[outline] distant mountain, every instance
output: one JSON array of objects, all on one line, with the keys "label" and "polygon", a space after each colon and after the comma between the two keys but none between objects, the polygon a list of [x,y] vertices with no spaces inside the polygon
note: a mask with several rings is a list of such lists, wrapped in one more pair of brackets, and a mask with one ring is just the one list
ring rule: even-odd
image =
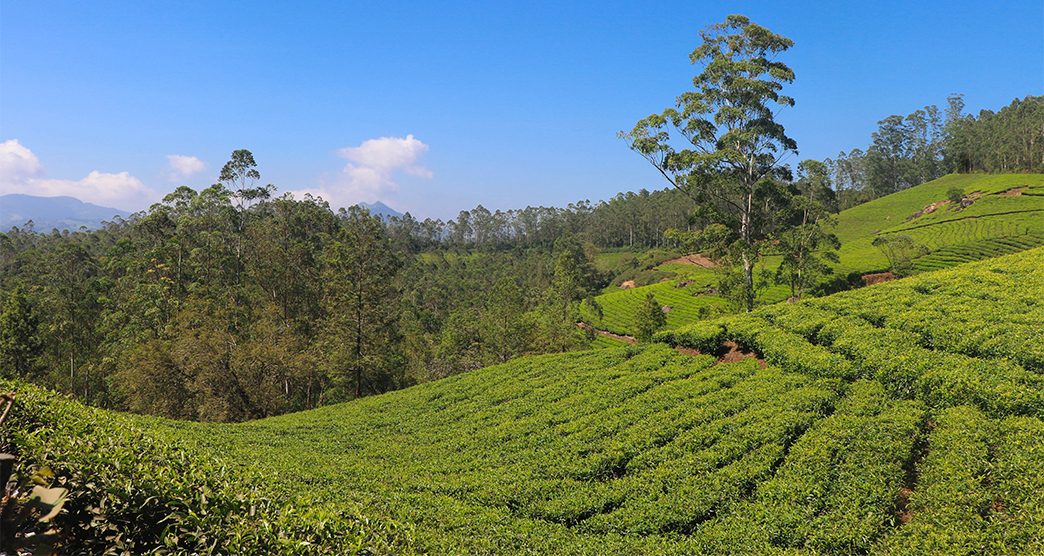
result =
[{"label": "distant mountain", "polygon": [[367,208],[372,215],[378,216],[385,220],[393,217],[399,218],[404,215],[381,202],[378,201],[374,203],[359,203],[359,206]]},{"label": "distant mountain", "polygon": [[39,232],[48,232],[55,228],[60,229],[77,230],[82,226],[92,229],[100,228],[103,221],[110,221],[117,216],[127,218],[131,213],[117,209],[84,202],[69,196],[46,197],[18,194],[0,195],[0,231],[6,231],[15,226],[22,226],[30,220],[34,222],[34,229]]}]

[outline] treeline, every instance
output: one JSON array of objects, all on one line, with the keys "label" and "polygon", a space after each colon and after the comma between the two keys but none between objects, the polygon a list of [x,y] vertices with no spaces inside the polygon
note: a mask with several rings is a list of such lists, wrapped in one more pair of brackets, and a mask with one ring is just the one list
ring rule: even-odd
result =
[{"label": "treeline", "polygon": [[996,113],[983,109],[977,116],[964,113],[963,95],[949,96],[945,110],[935,106],[927,106],[905,116],[892,115],[880,121],[866,150],[855,148],[826,161],[836,185],[840,208],[846,208],[932,180],[949,173],[988,172],[1044,172],[1044,96],[1030,96],[1016,100]]},{"label": "treeline", "polygon": [[946,157],[951,170],[958,172],[1044,172],[1044,96],[1029,96],[1024,99],[1016,99],[1009,105],[997,112],[982,110],[977,117],[970,115],[959,115],[963,104],[958,100],[951,99],[951,104],[958,115],[949,124]]},{"label": "treeline", "polygon": [[565,233],[552,244],[487,252],[469,252],[432,248],[420,253],[390,226],[358,207],[334,213],[323,200],[273,197],[273,186],[256,187],[260,175],[249,151],[237,151],[222,173],[221,182],[199,192],[183,186],[146,211],[94,231],[35,233],[31,228],[15,228],[0,235],[0,374],[31,379],[100,406],[180,418],[227,421],[257,418],[377,393],[530,353],[575,349],[591,339],[576,326],[577,305],[604,284],[605,278],[593,270],[590,245]]},{"label": "treeline", "polygon": [[446,221],[427,219],[421,222],[407,214],[402,217],[387,219],[391,234],[416,252],[435,248],[492,250],[541,248],[550,249],[562,236],[577,236],[601,248],[635,247],[640,248],[676,246],[677,242],[664,235],[668,229],[686,229],[694,206],[692,200],[674,188],[651,192],[643,189],[638,192],[619,193],[609,200],[592,204],[589,200],[572,203],[565,207],[528,207],[521,209],[491,211],[481,205],[471,210],[461,211],[456,218]]}]

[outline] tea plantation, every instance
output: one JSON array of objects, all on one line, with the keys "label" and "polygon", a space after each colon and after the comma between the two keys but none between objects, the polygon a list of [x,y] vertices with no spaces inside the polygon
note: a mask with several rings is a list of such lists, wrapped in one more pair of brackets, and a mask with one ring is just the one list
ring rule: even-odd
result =
[{"label": "tea plantation", "polygon": [[[660,334],[665,343],[528,357],[408,389],[335,406],[241,424],[200,424],[110,413],[85,407],[23,384],[5,384],[20,395],[3,441],[30,465],[47,464],[73,492],[59,525],[80,532],[67,553],[141,553],[778,554],[1037,554],[1044,548],[1044,247],[806,302],[772,306],[748,315],[725,317]],[[755,355],[736,363],[718,363],[729,339]],[[682,354],[667,343],[701,350],[705,355]]]},{"label": "tea plantation", "polygon": [[[1044,174],[987,175],[983,174],[954,174],[839,212],[834,232],[842,243],[834,275],[838,280],[858,283],[860,275],[888,270],[888,260],[872,242],[878,236],[908,235],[926,251],[913,261],[914,270],[920,272],[947,268],[964,263],[1016,252],[1044,244]],[[653,293],[659,303],[669,309],[666,328],[671,329],[702,320],[710,312],[727,310],[725,302],[716,292],[717,277],[713,270],[691,265],[661,265],[656,268],[677,275],[662,282],[627,290],[612,289],[595,298],[602,310],[601,315],[589,309],[582,312],[583,319],[595,327],[618,334],[633,334],[635,315],[647,293]],[[759,294],[758,303],[769,304],[785,300],[790,294],[788,287],[768,283]],[[962,208],[947,200],[947,194],[952,188],[962,190],[971,204]],[[779,263],[779,257],[770,254],[763,259],[763,268],[772,273]]]}]

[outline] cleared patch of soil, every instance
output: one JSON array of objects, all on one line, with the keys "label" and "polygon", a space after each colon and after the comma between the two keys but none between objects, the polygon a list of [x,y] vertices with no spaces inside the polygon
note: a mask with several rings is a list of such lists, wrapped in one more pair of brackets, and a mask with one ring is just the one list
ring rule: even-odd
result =
[{"label": "cleared patch of soil", "polygon": [[868,274],[862,276],[861,278],[865,286],[870,286],[890,281],[896,279],[896,276],[890,271],[887,272]]},{"label": "cleared patch of soil", "polygon": [[634,280],[627,280],[623,282],[618,286],[622,289],[632,289],[636,287],[636,284]]},{"label": "cleared patch of soil", "polygon": [[951,203],[950,199],[931,203],[919,211],[906,218],[906,222],[908,222],[915,219],[931,213],[942,207]]},{"label": "cleared patch of soil", "polygon": [[758,358],[754,352],[747,350],[743,348],[733,341],[727,341],[722,344],[728,351],[718,359],[718,363],[733,363],[742,361],[749,358],[754,358],[758,360],[760,368],[765,368],[767,365],[763,359]]},{"label": "cleared patch of soil", "polygon": [[912,489],[905,487],[901,487],[899,492],[898,511],[898,515],[899,519],[902,524],[909,524],[913,517],[912,513],[908,508],[910,496],[913,493]]},{"label": "cleared patch of soil", "polygon": [[1012,188],[1002,192],[996,193],[996,195],[1005,196],[1021,196],[1028,187],[1023,186],[1019,187]]},{"label": "cleared patch of soil", "polygon": [[717,267],[717,264],[709,258],[697,253],[698,254],[690,254],[667,261],[663,264],[686,264],[698,266],[705,268],[713,268]]},{"label": "cleared patch of soil", "polygon": [[[970,206],[983,195],[981,192],[973,192],[963,196],[959,203],[955,203],[949,199],[934,202],[928,205],[921,210],[907,217],[905,221],[908,222],[934,212],[940,208],[949,206],[949,210],[954,211],[959,211]],[[998,194],[1004,195],[1008,192]]]}]

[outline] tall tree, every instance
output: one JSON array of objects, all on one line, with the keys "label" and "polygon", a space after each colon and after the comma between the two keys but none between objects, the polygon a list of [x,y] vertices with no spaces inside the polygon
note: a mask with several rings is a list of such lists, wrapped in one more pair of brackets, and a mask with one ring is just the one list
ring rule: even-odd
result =
[{"label": "tall tree", "polygon": [[272,186],[259,187],[256,185],[261,176],[252,152],[246,149],[236,149],[231,155],[230,159],[223,167],[219,175],[219,182],[231,191],[233,196],[237,199],[241,211],[247,204],[253,201],[267,198],[273,190]]},{"label": "tall tree", "polygon": [[379,218],[371,216],[366,210],[355,206],[340,215],[343,222],[339,235],[328,247],[325,257],[324,284],[324,343],[330,356],[332,375],[337,378],[343,395],[347,394],[345,388],[350,384],[354,397],[360,397],[366,392],[381,392],[399,385],[402,366],[397,353],[398,292],[395,276],[403,262],[391,248],[391,243]]},{"label": "tall tree", "polygon": [[[680,94],[674,107],[640,120],[630,132],[622,133],[633,149],[654,165],[671,185],[686,193],[704,210],[700,215],[705,221],[724,225],[729,232],[729,251],[742,268],[741,305],[750,311],[754,303],[754,267],[760,255],[759,242],[768,237],[776,207],[773,180],[786,177],[788,172],[781,162],[788,154],[796,153],[796,144],[774,118],[777,108],[793,106],[795,100],[781,93],[784,85],[794,80],[794,72],[776,58],[794,44],[790,39],[776,34],[740,15],[729,15],[724,22],[701,31],[702,44],[690,54],[691,63],[703,65],[703,69],[693,80],[694,89]],[[675,148],[675,135],[680,135],[688,143],[681,148]]]}]

